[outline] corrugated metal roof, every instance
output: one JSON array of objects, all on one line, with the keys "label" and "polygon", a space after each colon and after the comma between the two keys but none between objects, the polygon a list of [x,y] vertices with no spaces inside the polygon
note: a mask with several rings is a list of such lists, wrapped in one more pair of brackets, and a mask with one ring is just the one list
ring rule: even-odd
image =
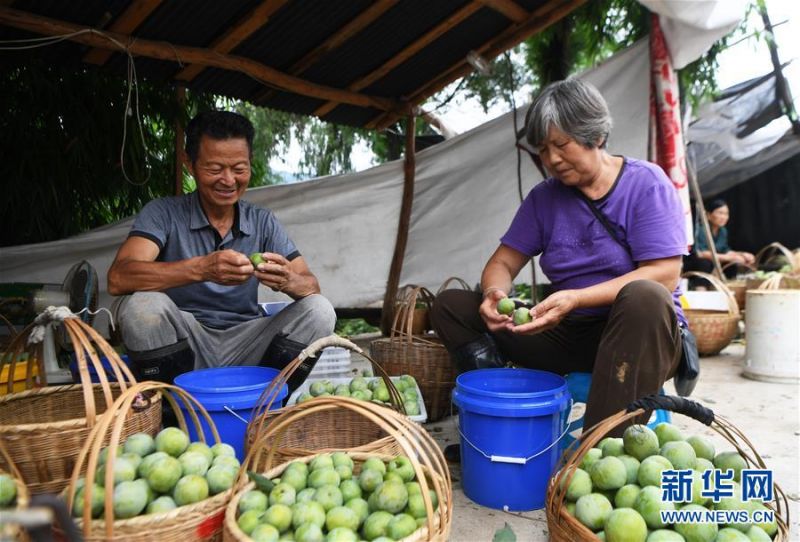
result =
[{"label": "corrugated metal roof", "polygon": [[[399,0],[371,23],[297,75],[308,82],[338,89],[346,89],[383,66],[422,37],[464,9],[474,12],[358,92],[371,96],[389,99],[398,104],[463,61],[470,50],[478,49],[516,27],[514,22],[496,10],[470,0]],[[267,0],[170,0],[162,2],[129,33],[136,39],[166,42],[175,47],[210,48],[215,41],[252,15],[253,11],[266,5],[277,6],[265,23],[235,45],[229,54],[243,57],[288,74],[295,64],[375,3],[369,0],[328,1],[312,0]],[[192,90],[234,97],[274,108],[301,114],[312,114],[328,100],[285,90],[276,90],[233,67],[229,70],[219,67],[206,67],[187,84]],[[0,10],[16,11],[98,29],[112,29],[134,4],[133,0],[85,0],[77,3],[60,0],[19,0]],[[176,76],[186,65],[177,52],[175,61],[135,56],[137,77],[176,85]],[[322,117],[327,120],[359,126],[365,125],[382,113],[378,108],[346,104],[338,105]],[[88,45],[64,41],[41,52],[54,62],[79,64],[92,48]],[[517,6],[530,13],[544,5],[577,7],[582,0],[515,0]],[[103,69],[124,77],[127,71],[127,55],[115,51],[103,65]],[[0,40],[35,35],[0,22]]]}]

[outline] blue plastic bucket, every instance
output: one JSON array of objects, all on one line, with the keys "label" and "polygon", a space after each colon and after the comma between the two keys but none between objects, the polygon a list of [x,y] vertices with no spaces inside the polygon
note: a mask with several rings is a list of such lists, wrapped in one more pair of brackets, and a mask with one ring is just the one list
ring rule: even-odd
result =
[{"label": "blue plastic bucket", "polygon": [[[100,356],[100,361],[105,371],[107,379],[112,382],[116,382],[117,380],[112,367],[106,356]],[[74,354],[72,354],[69,368],[72,376],[73,382],[80,383],[80,376],[77,359]],[[99,377],[93,363],[87,358],[87,367],[90,377],[91,383],[100,383]],[[130,366],[130,362],[128,356],[125,354],[121,354],[120,357],[123,362],[128,366]]]},{"label": "blue plastic bucket", "polygon": [[[245,434],[252,410],[256,405],[262,393],[279,373],[278,369],[256,366],[234,366],[194,370],[175,377],[175,384],[191,394],[209,413],[216,426],[222,441],[234,447],[238,459],[242,461],[245,456]],[[284,385],[270,409],[279,409],[288,393],[288,387]],[[212,439],[210,428],[201,416],[201,422],[207,442]],[[194,442],[198,437],[194,424],[187,419],[190,437]],[[182,410],[186,410],[185,405],[179,401]]]},{"label": "blue plastic bucket", "polygon": [[544,508],[547,484],[558,462],[560,452],[559,439],[566,433],[566,422],[571,402],[565,379],[555,374],[537,370],[500,368],[471,371],[458,375],[452,401],[459,407],[459,420],[461,439],[462,486],[467,497],[476,503],[490,508],[517,511],[527,511]]}]

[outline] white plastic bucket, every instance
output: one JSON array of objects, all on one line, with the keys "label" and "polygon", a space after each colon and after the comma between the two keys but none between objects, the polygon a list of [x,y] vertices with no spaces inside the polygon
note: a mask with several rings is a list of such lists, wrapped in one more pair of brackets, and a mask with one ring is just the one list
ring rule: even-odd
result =
[{"label": "white plastic bucket", "polygon": [[747,316],[746,333],[746,352],[743,376],[756,380],[786,383],[800,383],[800,290],[747,290],[746,295]]}]

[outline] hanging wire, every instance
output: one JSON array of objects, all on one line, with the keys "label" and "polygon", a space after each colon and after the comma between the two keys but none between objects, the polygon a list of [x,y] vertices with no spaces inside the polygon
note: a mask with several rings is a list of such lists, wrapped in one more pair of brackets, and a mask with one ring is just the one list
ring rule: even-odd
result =
[{"label": "hanging wire", "polygon": [[[120,166],[125,181],[135,186],[143,186],[150,180],[152,169],[149,163],[149,152],[144,134],[142,118],[139,107],[139,90],[134,59],[129,47],[104,32],[93,29],[84,29],[78,31],[62,35],[32,38],[0,40],[0,50],[17,51],[35,49],[56,44],[84,34],[95,34],[103,37],[118,46],[120,50],[126,54],[128,59],[126,100],[123,115],[123,128],[122,141],[120,149]],[[133,181],[128,175],[125,169],[124,154],[127,137],[127,130],[128,116],[132,115],[131,102],[133,94],[135,113],[144,154],[145,168],[147,172],[145,179],[140,182]],[[182,66],[182,62],[173,46],[178,63]],[[132,93],[135,86],[135,95]]]}]

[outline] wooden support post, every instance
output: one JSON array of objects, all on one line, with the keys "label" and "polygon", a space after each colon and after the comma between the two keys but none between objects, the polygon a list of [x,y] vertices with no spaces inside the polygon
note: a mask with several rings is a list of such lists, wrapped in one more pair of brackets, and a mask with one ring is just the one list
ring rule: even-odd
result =
[{"label": "wooden support post", "polygon": [[182,85],[176,86],[176,100],[178,107],[178,115],[176,119],[175,130],[175,157],[176,161],[175,176],[175,195],[183,195],[183,166],[185,158],[184,141],[184,128],[182,120],[182,116],[185,109],[186,88]]},{"label": "wooden support post", "polygon": [[62,36],[69,34],[66,39],[93,47],[128,53],[132,55],[188,64],[195,64],[243,73],[264,84],[304,96],[387,111],[395,109],[399,103],[394,100],[378,96],[372,96],[318,84],[289,75],[252,59],[235,55],[218,53],[204,48],[192,47],[138,38],[125,34],[103,31],[36,15],[23,11],[0,6],[0,24],[47,36]]},{"label": "wooden support post", "polygon": [[794,104],[788,84],[783,73],[779,57],[772,24],[767,11],[765,3],[757,3],[765,28],[768,34],[766,38],[775,75],[776,83],[775,91],[777,100],[781,104],[781,108],[791,122],[794,135],[800,135],[800,120],[794,108]]},{"label": "wooden support post", "polygon": [[412,111],[407,117],[406,127],[403,194],[396,237],[396,241],[383,303],[381,326],[382,331],[385,335],[389,334],[394,312],[394,306],[399,284],[408,238],[414,195],[415,169],[415,134],[416,118]]},{"label": "wooden support post", "polygon": [[725,280],[721,267],[706,213],[699,184],[693,164],[687,152],[685,152],[688,178],[691,191],[696,203],[696,214],[705,233],[709,249],[712,255],[712,261],[714,265],[713,274],[723,281]]}]

